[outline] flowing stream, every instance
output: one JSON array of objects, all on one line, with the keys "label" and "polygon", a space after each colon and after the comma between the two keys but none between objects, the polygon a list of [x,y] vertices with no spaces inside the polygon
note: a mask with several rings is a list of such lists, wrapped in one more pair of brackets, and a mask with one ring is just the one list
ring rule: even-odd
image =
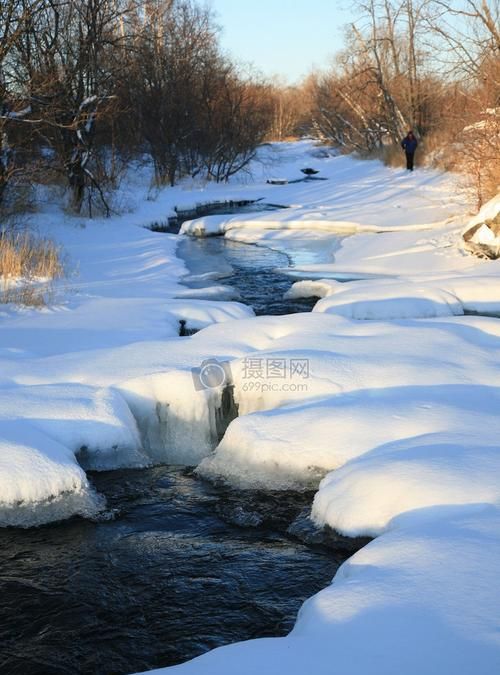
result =
[{"label": "flowing stream", "polygon": [[[96,473],[89,475],[97,490],[106,496],[108,509],[98,521],[78,519],[27,530],[0,529],[0,672],[5,675],[119,675],[179,663],[220,645],[249,638],[285,635],[292,627],[301,602],[329,584],[337,568],[361,543],[327,538],[311,526],[306,516],[313,497],[312,492],[274,493],[241,492],[199,481],[189,468],[162,466],[149,469]],[[274,268],[288,266],[288,256],[265,248],[227,243],[221,238],[194,240],[185,238],[179,250],[186,260],[196,261],[196,272],[218,268],[225,282],[239,289],[243,302],[250,303],[258,314],[277,314],[311,310],[312,301],[281,301],[282,293],[290,287],[291,279]]]},{"label": "flowing stream", "polygon": [[194,478],[189,470],[176,467],[158,467],[150,469],[108,472],[91,476],[97,489],[108,497],[109,517],[93,522],[77,519],[32,530],[4,530],[0,532],[0,671],[3,675],[122,674],[178,663],[220,645],[243,639],[285,634],[291,629],[301,602],[329,583],[337,567],[348,556],[347,550],[330,548],[324,544],[306,544],[308,529],[303,527],[301,513],[311,502],[312,494],[241,494],[207,484]]},{"label": "flowing stream", "polygon": [[233,287],[239,293],[241,302],[251,306],[257,315],[277,315],[310,311],[318,299],[304,298],[285,300],[282,295],[291,287],[293,281],[290,276],[280,270],[287,268],[290,262],[288,256],[284,253],[261,246],[244,244],[227,240],[223,237],[195,238],[185,237],[178,246],[177,253],[185,262],[191,274],[183,281],[188,287],[197,288],[207,285],[206,275],[213,271],[222,284]]}]

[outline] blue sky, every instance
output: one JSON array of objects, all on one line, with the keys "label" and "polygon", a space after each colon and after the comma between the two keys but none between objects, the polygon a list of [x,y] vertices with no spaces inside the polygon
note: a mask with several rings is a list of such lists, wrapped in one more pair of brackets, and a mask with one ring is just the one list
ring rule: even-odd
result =
[{"label": "blue sky", "polygon": [[342,27],[352,19],[352,15],[348,8],[351,3],[347,0],[209,0],[216,16],[216,21],[223,29],[221,40],[223,48],[240,61],[251,62],[266,75],[282,75],[292,83],[308,73],[313,65],[324,66],[328,60],[342,45]]}]

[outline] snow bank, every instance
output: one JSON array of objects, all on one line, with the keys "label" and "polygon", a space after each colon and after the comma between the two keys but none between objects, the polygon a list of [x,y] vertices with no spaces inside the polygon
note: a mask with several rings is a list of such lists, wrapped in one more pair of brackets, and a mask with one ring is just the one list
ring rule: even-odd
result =
[{"label": "snow bank", "polygon": [[360,285],[353,283],[321,300],[314,306],[314,311],[339,314],[354,319],[386,319],[423,318],[457,315],[463,314],[463,308],[458,299],[448,292],[409,282],[397,284],[377,282],[368,288],[366,282]]},{"label": "snow bank", "polygon": [[0,525],[32,526],[77,515],[92,516],[103,507],[103,502],[91,489],[82,468],[98,470],[146,466],[151,462],[141,451],[140,440],[135,421],[126,403],[117,391],[73,384],[46,386],[17,387],[0,397]]},{"label": "snow bank", "polygon": [[[378,322],[352,322],[334,315],[316,313],[276,319],[262,317],[255,321],[252,336],[254,348],[248,356],[230,362],[240,417],[231,424],[216,452],[201,463],[198,470],[203,476],[223,478],[237,485],[251,486],[257,483],[275,488],[314,482],[326,472],[374,448],[421,434],[475,429],[479,439],[484,428],[496,428],[497,398],[488,387],[496,382],[500,350],[498,321],[470,317],[390,323]],[[263,372],[256,378],[248,367],[279,363],[290,365],[292,358],[307,362],[307,377],[277,379]],[[223,328],[215,326],[205,331],[213,336]],[[460,389],[464,382],[472,382],[479,386]],[[247,321],[237,325],[247,335]]]},{"label": "snow bank", "polygon": [[11,395],[3,397],[0,401],[0,421],[23,420],[78,455],[80,463],[87,469],[111,469],[115,468],[144,466],[149,462],[140,451],[140,440],[135,422],[126,403],[118,392],[108,389],[71,384],[65,385],[18,387],[11,391]]},{"label": "snow bank", "polygon": [[398,224],[391,225],[363,223],[355,221],[348,221],[332,218],[332,214],[328,211],[318,214],[318,218],[311,217],[311,210],[294,207],[290,207],[281,211],[256,215],[239,216],[211,215],[184,222],[179,233],[195,237],[203,237],[224,235],[235,230],[245,230],[245,237],[253,236],[255,242],[258,234],[249,235],[249,231],[256,230],[280,230],[329,232],[337,234],[396,232],[402,229],[410,231],[432,230],[430,223]]},{"label": "snow bank", "polygon": [[484,205],[476,216],[470,220],[463,233],[464,247],[467,251],[493,259],[498,258],[500,249],[500,193]]},{"label": "snow bank", "polygon": [[235,487],[247,489],[302,489],[306,487],[316,487],[324,474],[335,465],[335,461],[330,442],[332,427],[321,414],[321,406],[312,409],[305,410],[294,407],[250,414],[238,418],[230,424],[226,434],[214,453],[201,462],[196,471],[201,477],[211,480],[223,479]]},{"label": "snow bank", "polygon": [[397,444],[389,454],[369,456],[351,463],[328,475],[321,483],[313,504],[312,517],[319,524],[327,524],[337,531],[350,536],[364,535],[375,536],[391,527],[391,521],[400,514],[427,508],[435,509],[457,505],[498,503],[500,499],[500,455],[496,442],[490,447],[483,447],[484,441],[481,436],[467,446],[459,435],[450,433],[430,437],[422,436]]},{"label": "snow bank", "polygon": [[77,463],[73,452],[68,448],[24,421],[2,421],[0,435],[0,526],[29,527],[67,518],[76,515],[92,518],[103,506],[103,501],[94,493],[87,480],[85,473]]},{"label": "snow bank", "polygon": [[286,294],[288,298],[309,297],[324,298],[314,306],[313,312],[334,313],[354,319],[379,319],[426,318],[474,313],[496,315],[500,314],[500,278],[494,275],[486,276],[473,275],[453,276],[440,275],[436,277],[428,277],[400,279],[341,282],[331,279],[312,280],[296,282]]},{"label": "snow bank", "polygon": [[492,273],[487,276],[482,276],[478,274],[472,274],[435,279],[424,283],[431,284],[435,287],[440,287],[458,298],[465,312],[496,316],[500,315],[500,278],[498,274],[494,274],[495,268],[495,262],[490,267]]},{"label": "snow bank", "polygon": [[[215,453],[201,463],[197,470],[201,475],[211,479],[222,477],[234,485],[247,488],[258,486],[276,489],[288,489],[310,485],[317,486],[320,478],[328,472],[364,455],[370,456],[402,450],[415,439],[429,437],[438,439],[443,434],[455,434],[459,439],[470,438],[473,447],[484,444],[485,428],[492,444],[500,429],[497,412],[500,406],[499,394],[494,387],[469,387],[458,385],[437,385],[429,387],[402,386],[383,389],[366,389],[247,415],[233,421]],[[379,493],[375,490],[373,495],[376,500]]]}]

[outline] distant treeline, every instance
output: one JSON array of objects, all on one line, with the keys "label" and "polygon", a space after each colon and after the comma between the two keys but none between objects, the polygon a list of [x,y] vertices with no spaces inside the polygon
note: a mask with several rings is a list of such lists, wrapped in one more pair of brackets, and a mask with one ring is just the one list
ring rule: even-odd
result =
[{"label": "distant treeline", "polygon": [[131,158],[148,154],[153,162],[157,184],[174,184],[180,176],[202,172],[218,181],[226,180],[251,159],[270,129],[272,112],[266,82],[244,74],[220,51],[217,28],[208,9],[188,0],[1,0],[0,17],[0,201],[10,182],[22,175],[45,175],[50,171],[65,178],[72,190],[74,210],[79,211],[89,188],[105,202],[105,187],[116,178],[122,166]]},{"label": "distant treeline", "polygon": [[492,193],[500,181],[500,53],[499,0],[357,0],[357,21],[346,28],[345,47],[328,69],[313,73],[296,87],[268,81],[235,65],[220,49],[218,30],[210,10],[193,0],[2,0],[0,7],[0,207],[8,201],[10,187],[41,181],[65,182],[70,187],[73,210],[98,202],[108,211],[107,196],[130,161],[148,157],[153,164],[156,184],[173,184],[187,174],[223,182],[247,165],[263,141],[310,135],[348,151],[381,156],[389,163],[403,135],[412,127],[435,162],[447,168],[459,168],[473,176],[479,203]]}]

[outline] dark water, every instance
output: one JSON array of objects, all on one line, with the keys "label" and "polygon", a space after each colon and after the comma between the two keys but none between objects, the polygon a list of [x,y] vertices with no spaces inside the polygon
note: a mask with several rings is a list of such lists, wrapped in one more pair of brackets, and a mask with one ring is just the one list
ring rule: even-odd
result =
[{"label": "dark water", "polygon": [[303,601],[329,583],[340,563],[349,555],[344,549],[306,545],[286,529],[300,531],[301,511],[311,503],[312,493],[275,494],[237,493],[196,480],[186,469],[159,467],[147,470],[110,472],[92,475],[96,488],[106,495],[113,519],[91,522],[78,519],[33,530],[0,530],[0,672],[4,675],[120,674],[178,663],[214,647],[242,639],[287,634]]},{"label": "dark water", "polygon": [[[257,315],[281,315],[302,312],[310,312],[318,298],[303,298],[288,300],[283,297],[295,281],[289,275],[281,273],[277,270],[289,267],[290,262],[288,256],[283,253],[264,247],[233,242],[222,237],[196,238],[184,237],[178,247],[177,252],[192,273],[197,275],[212,271],[220,273],[220,280],[211,282],[234,287],[239,291],[242,302],[252,307]],[[208,285],[207,279],[203,283],[189,281],[189,277],[184,283],[188,286],[197,287]]]},{"label": "dark water", "polygon": [[[184,237],[177,250],[177,254],[183,259],[190,272],[197,274],[208,272],[220,272],[220,283],[236,288],[239,292],[243,303],[251,306],[257,315],[281,315],[300,312],[309,312],[317,301],[317,298],[287,300],[282,297],[290,288],[294,281],[291,277],[278,271],[289,267],[291,262],[286,254],[266,247],[237,243],[220,236],[204,238]],[[196,217],[211,215],[232,215],[280,210],[286,207],[259,202],[243,206],[229,207],[225,205],[208,206],[204,209],[200,209]],[[170,231],[177,232],[186,218],[179,217]],[[191,283],[188,279],[186,285],[192,287],[206,286],[208,281]]]}]

